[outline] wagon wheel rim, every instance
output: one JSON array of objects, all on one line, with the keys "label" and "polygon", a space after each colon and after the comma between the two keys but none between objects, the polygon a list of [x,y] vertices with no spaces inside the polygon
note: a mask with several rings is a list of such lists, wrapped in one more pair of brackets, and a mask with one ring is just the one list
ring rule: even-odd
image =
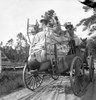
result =
[{"label": "wagon wheel rim", "polygon": [[[71,85],[73,92],[76,96],[82,96],[83,95],[85,91],[84,92],[85,88],[85,82],[84,84],[85,76],[84,69],[82,59],[80,57],[76,56],[73,60],[71,65],[70,74],[70,79]],[[78,65],[78,66],[77,67],[77,65]]]},{"label": "wagon wheel rim", "polygon": [[43,80],[43,75],[37,71],[32,70],[34,71],[30,70],[30,72],[27,67],[27,65],[25,65],[23,72],[23,79],[25,86],[29,89],[33,91],[38,88],[41,84]]},{"label": "wagon wheel rim", "polygon": [[94,64],[93,57],[91,56],[90,60],[89,63],[90,61],[89,66],[89,73],[90,81],[92,82],[94,79]]}]

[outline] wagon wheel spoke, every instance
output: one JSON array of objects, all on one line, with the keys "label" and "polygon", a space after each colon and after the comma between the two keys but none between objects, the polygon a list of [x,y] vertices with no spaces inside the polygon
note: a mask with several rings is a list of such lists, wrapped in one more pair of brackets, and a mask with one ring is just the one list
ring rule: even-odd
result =
[{"label": "wagon wheel spoke", "polygon": [[28,80],[27,81],[27,85],[29,85],[30,86],[33,79],[33,77],[32,77]]},{"label": "wagon wheel spoke", "polygon": [[33,76],[33,81],[31,81],[31,84],[30,88],[33,89],[34,89],[35,85],[34,78]]},{"label": "wagon wheel spoke", "polygon": [[80,86],[80,81],[76,75],[76,73],[74,71],[73,79],[72,79],[74,87],[75,88],[80,90],[81,89],[77,87]]},{"label": "wagon wheel spoke", "polygon": [[[25,77],[25,80],[28,86],[32,89],[34,89],[34,85],[35,85],[34,81],[34,77],[33,73],[30,73],[28,71]],[[28,75],[29,75],[29,76],[28,77]]]},{"label": "wagon wheel spoke", "polygon": [[37,84],[36,77],[33,76],[33,81],[32,79],[30,88],[33,89],[37,88],[38,87]]},{"label": "wagon wheel spoke", "polygon": [[37,77],[35,77],[36,87],[39,87],[37,86],[41,83],[39,82]]},{"label": "wagon wheel spoke", "polygon": [[35,81],[34,76],[32,82],[31,80],[30,88],[34,90],[35,88]]},{"label": "wagon wheel spoke", "polygon": [[73,88],[75,93],[78,94],[82,93],[84,89],[84,84],[82,78],[81,79],[76,76],[75,76],[73,80]]},{"label": "wagon wheel spoke", "polygon": [[36,81],[40,83],[41,83],[43,77],[39,75],[36,77]]},{"label": "wagon wheel spoke", "polygon": [[33,75],[29,75],[31,76],[27,76],[25,79],[26,81],[30,79]]},{"label": "wagon wheel spoke", "polygon": [[34,87],[32,88],[37,88],[37,84],[36,77],[34,77]]},{"label": "wagon wheel spoke", "polygon": [[79,93],[81,91],[80,84],[78,81],[78,79],[75,79],[74,84],[74,88],[76,91],[75,92]]},{"label": "wagon wheel spoke", "polygon": [[29,81],[32,79],[33,75],[34,74],[30,74],[28,71],[27,74],[25,72],[25,80],[28,84],[28,80]]},{"label": "wagon wheel spoke", "polygon": [[43,80],[43,75],[40,74],[42,73],[40,73],[36,70],[29,70],[27,65],[26,64],[23,70],[23,79],[25,86],[29,89],[33,91],[38,88],[41,84]]},{"label": "wagon wheel spoke", "polygon": [[34,79],[35,81],[35,87],[36,89],[39,85],[36,80],[36,78]]},{"label": "wagon wheel spoke", "polygon": [[81,60],[79,59],[77,59],[76,66],[76,76],[79,77],[83,76],[83,64]]}]

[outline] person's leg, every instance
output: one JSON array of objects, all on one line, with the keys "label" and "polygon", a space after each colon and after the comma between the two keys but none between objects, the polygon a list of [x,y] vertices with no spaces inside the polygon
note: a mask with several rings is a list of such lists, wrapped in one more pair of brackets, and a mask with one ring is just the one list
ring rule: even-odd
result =
[{"label": "person's leg", "polygon": [[70,40],[68,46],[69,44],[70,48],[68,53],[69,54],[67,55],[76,54],[76,50],[75,41],[74,40]]}]

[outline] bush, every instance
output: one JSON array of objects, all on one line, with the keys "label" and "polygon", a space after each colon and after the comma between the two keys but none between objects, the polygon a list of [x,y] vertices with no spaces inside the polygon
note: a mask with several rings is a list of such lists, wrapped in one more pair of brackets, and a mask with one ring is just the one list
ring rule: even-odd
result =
[{"label": "bush", "polygon": [[1,73],[0,76],[0,95],[3,95],[8,94],[23,87],[24,87],[22,76],[22,71],[5,71]]}]

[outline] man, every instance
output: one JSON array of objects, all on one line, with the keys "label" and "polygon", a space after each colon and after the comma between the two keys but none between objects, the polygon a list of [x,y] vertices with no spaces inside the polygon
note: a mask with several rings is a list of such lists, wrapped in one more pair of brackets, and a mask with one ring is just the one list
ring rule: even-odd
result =
[{"label": "man", "polygon": [[[42,30],[42,31],[34,35],[34,36],[31,43],[29,52],[28,65],[31,70],[39,69],[42,70],[48,69],[49,65],[50,67],[50,63],[51,62],[47,61],[46,54],[45,42],[45,40],[46,42],[45,37],[48,33],[48,26],[47,28],[48,21],[45,19],[44,19],[40,20],[40,21],[42,25],[41,24]],[[43,62],[45,63],[42,63]]]},{"label": "man", "polygon": [[[40,20],[41,24],[42,31],[34,35],[34,36],[31,43],[29,53],[29,60],[32,59],[32,55],[34,55],[32,54],[35,50],[37,52],[33,53],[35,54],[35,58],[40,62],[43,60],[45,60],[45,58],[42,53],[44,53],[44,49],[43,51],[45,44],[45,36],[48,30],[47,25],[48,21],[46,19],[42,19]],[[42,58],[40,57],[42,54]],[[34,58],[34,57],[33,56],[33,58]]]},{"label": "man", "polygon": [[71,23],[72,22],[67,22],[66,24],[65,22],[66,34],[65,35],[67,36],[70,42],[69,43],[70,47],[71,45],[73,49],[72,48],[73,51],[70,50],[72,49],[70,49],[68,54],[73,53],[71,54],[76,53],[76,48],[74,47],[78,47],[80,45],[81,41],[81,40],[74,32],[75,29]]},{"label": "man", "polygon": [[68,37],[70,41],[71,39],[75,40],[75,44],[76,46],[80,45],[81,41],[81,39],[74,33],[75,29],[73,25],[72,26],[71,22],[66,22],[68,23],[65,23],[66,32],[68,33]]}]

